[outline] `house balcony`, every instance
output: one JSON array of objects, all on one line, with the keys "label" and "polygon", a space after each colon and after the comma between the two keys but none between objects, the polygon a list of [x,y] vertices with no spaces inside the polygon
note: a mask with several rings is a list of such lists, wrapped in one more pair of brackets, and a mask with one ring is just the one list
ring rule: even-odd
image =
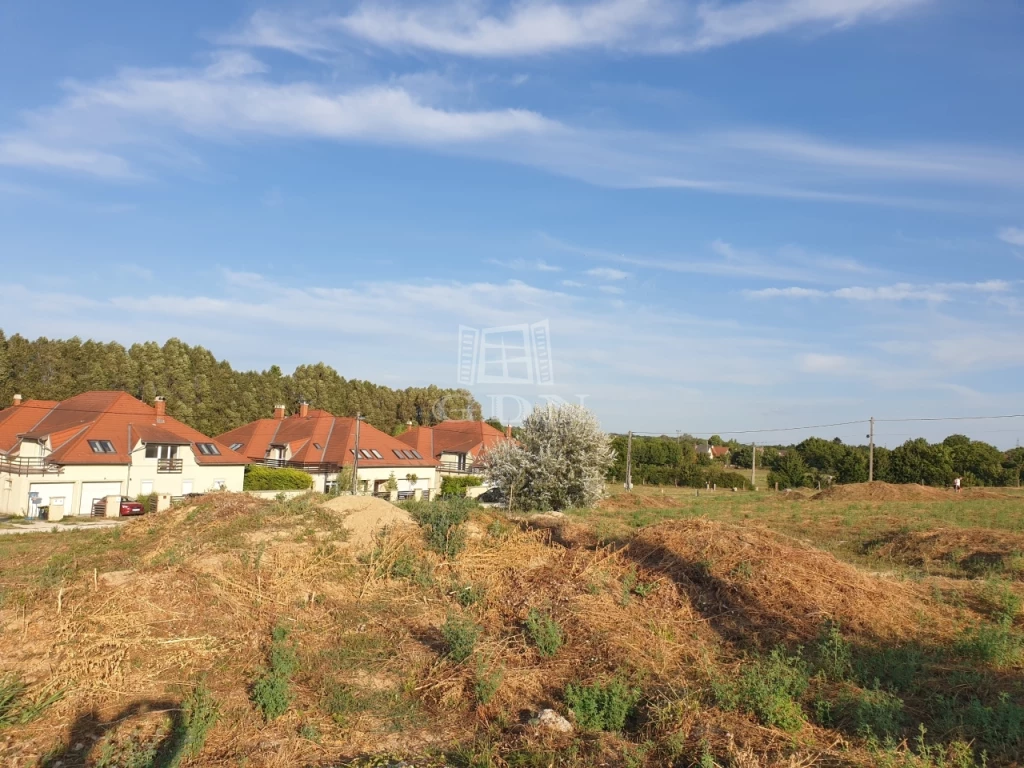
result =
[{"label": "house balcony", "polygon": [[45,457],[10,457],[0,456],[0,472],[14,475],[53,474],[60,474],[64,471],[62,466],[50,463]]},{"label": "house balcony", "polygon": [[176,459],[158,459],[157,464],[157,474],[181,474],[183,469],[183,460],[175,458]]},{"label": "house balcony", "polygon": [[253,460],[252,464],[274,468],[288,468],[295,469],[312,474],[333,474],[339,472],[339,465],[335,463],[324,462],[318,463],[306,463],[281,459],[263,458],[265,459]]},{"label": "house balcony", "polygon": [[[472,465],[458,462],[440,462],[438,465],[438,471],[442,474],[458,474],[469,475],[474,473],[474,468]],[[477,467],[477,471],[482,471],[484,467]]]}]

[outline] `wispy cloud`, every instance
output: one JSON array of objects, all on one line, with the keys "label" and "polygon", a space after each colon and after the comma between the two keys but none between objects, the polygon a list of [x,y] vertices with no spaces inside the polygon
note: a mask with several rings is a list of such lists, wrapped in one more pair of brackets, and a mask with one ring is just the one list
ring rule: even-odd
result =
[{"label": "wispy cloud", "polygon": [[750,298],[765,299],[790,298],[788,299],[810,299],[833,298],[864,302],[880,301],[885,302],[912,301],[939,302],[949,301],[956,292],[972,292],[984,294],[1000,294],[1011,290],[1011,283],[1001,280],[990,280],[976,283],[939,283],[928,285],[917,285],[906,283],[873,287],[853,286],[827,291],[800,287],[770,288],[755,290],[746,290],[742,293]]},{"label": "wispy cloud", "polygon": [[562,267],[550,264],[541,259],[533,260],[529,260],[518,258],[510,261],[506,261],[495,259],[490,259],[489,263],[499,266],[518,271],[558,272],[562,271]]},{"label": "wispy cloud", "polygon": [[605,267],[598,267],[587,270],[586,274],[597,279],[614,281],[623,280],[629,277],[629,273],[617,269]]},{"label": "wispy cloud", "polygon": [[0,137],[0,165],[53,169],[87,174],[113,180],[125,180],[136,179],[138,175],[123,158],[104,152],[88,149],[55,147],[39,143],[28,138],[14,136]]},{"label": "wispy cloud", "polygon": [[737,2],[682,0],[592,0],[581,2],[558,2],[554,0],[529,0],[498,11],[493,3],[464,1],[399,5],[371,0],[344,15],[302,16],[257,12],[241,30],[222,39],[229,44],[278,48],[297,55],[316,58],[343,47],[345,37],[354,37],[388,49],[433,51],[460,56],[486,58],[526,57],[589,49],[603,49],[651,54],[696,52],[769,35],[804,29],[824,32],[871,21],[884,21],[925,4],[930,0],[744,0]]},{"label": "wispy cloud", "polygon": [[1024,228],[1012,227],[1006,227],[999,231],[998,236],[1000,240],[1011,245],[1024,247]]}]

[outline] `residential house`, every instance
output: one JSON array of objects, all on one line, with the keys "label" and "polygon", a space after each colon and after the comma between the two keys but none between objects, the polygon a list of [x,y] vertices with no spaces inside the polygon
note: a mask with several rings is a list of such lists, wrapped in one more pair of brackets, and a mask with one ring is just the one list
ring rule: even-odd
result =
[{"label": "residential house", "polygon": [[108,496],[134,497],[155,493],[176,496],[218,489],[241,491],[246,458],[166,414],[166,402],[158,397],[153,407],[119,391],[93,391],[61,401],[24,400],[16,394],[12,405],[0,412],[0,512],[36,517],[53,505],[62,506],[64,515],[91,515],[97,501]]},{"label": "residential house", "polygon": [[694,448],[698,456],[705,455],[710,459],[724,459],[730,452],[729,446],[715,446],[705,442],[695,444]]},{"label": "residential house", "polygon": [[273,418],[258,420],[218,436],[219,441],[244,455],[253,463],[273,467],[292,467],[306,472],[314,478],[314,490],[326,493],[338,490],[339,473],[358,464],[358,485],[361,492],[384,493],[391,475],[397,480],[399,498],[429,497],[437,487],[437,462],[431,457],[362,421],[356,431],[356,418],[335,416],[323,410],[311,410],[304,402],[296,414],[286,417],[285,405],[276,406]]},{"label": "residential house", "polygon": [[424,455],[434,457],[440,474],[470,474],[482,471],[481,460],[489,448],[506,439],[511,439],[509,434],[502,432],[486,422],[466,420],[452,420],[442,422],[432,427],[411,427],[397,438]]}]

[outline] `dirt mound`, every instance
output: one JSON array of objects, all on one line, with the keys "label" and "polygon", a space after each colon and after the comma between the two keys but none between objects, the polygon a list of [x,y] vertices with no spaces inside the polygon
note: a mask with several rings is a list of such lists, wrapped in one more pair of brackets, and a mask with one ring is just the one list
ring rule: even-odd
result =
[{"label": "dirt mound", "polygon": [[[643,509],[665,509],[679,507],[681,502],[678,493],[665,494],[652,491],[635,491],[631,493],[617,493],[599,501],[598,508],[613,511],[629,511]],[[689,496],[695,495],[695,490],[689,490]]]},{"label": "dirt mound", "polygon": [[384,527],[411,524],[412,520],[407,512],[385,500],[374,497],[362,497],[340,496],[322,505],[326,509],[345,515],[344,526],[350,531],[349,544],[357,549],[367,547],[373,540],[375,533]]},{"label": "dirt mound", "polygon": [[913,484],[899,485],[879,482],[837,485],[816,494],[811,498],[818,500],[849,501],[930,501],[953,500],[958,497],[949,490]]},{"label": "dirt mound", "polygon": [[1024,579],[1024,534],[1004,531],[974,528],[944,528],[927,531],[899,531],[882,538],[871,548],[873,555],[929,570],[935,565],[958,568],[975,577],[995,572],[1000,572]]},{"label": "dirt mound", "polygon": [[868,638],[901,638],[921,635],[920,615],[934,615],[933,629],[950,625],[952,615],[940,617],[921,587],[872,576],[835,559],[832,555],[767,530],[695,519],[662,524],[643,529],[628,546],[629,555],[645,566],[667,574],[688,593],[693,603],[724,636],[746,639],[759,638],[773,644],[781,640],[803,642],[815,637],[826,620],[837,621],[844,629]]}]

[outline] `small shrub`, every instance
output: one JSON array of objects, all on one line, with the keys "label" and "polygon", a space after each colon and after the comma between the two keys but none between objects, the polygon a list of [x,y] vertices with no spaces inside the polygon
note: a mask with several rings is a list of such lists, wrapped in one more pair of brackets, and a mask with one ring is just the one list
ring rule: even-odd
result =
[{"label": "small shrub", "polygon": [[904,701],[894,694],[881,690],[861,690],[855,695],[848,696],[843,703],[844,708],[851,718],[856,732],[861,735],[872,735],[887,740],[894,740],[903,727],[903,715]]},{"label": "small shrub", "polygon": [[765,725],[791,731],[798,731],[804,723],[803,713],[798,700],[807,689],[809,682],[807,666],[799,655],[789,656],[782,647],[778,647],[772,651],[768,657],[756,660],[746,666],[736,681],[723,683],[713,681],[712,687],[719,705],[726,709],[742,708],[752,713]]},{"label": "small shrub", "polygon": [[246,466],[243,482],[243,489],[262,491],[306,490],[313,488],[313,477],[307,473],[297,469],[289,468],[275,468],[251,464]]},{"label": "small shrub", "polygon": [[823,629],[815,648],[815,662],[818,672],[827,679],[836,682],[847,680],[852,673],[852,649],[850,644],[843,636],[837,624],[829,622]]},{"label": "small shrub", "polygon": [[254,683],[251,690],[251,699],[268,723],[286,712],[294,699],[294,694],[291,688],[291,677],[298,668],[298,660],[294,645],[289,639],[290,631],[284,626],[279,624],[273,629],[271,647],[268,655],[269,667]]},{"label": "small shrub", "polygon": [[469,475],[463,476],[446,476],[442,478],[440,492],[441,498],[460,498],[465,497],[468,488],[481,486],[484,481],[480,477]]},{"label": "small shrub", "polygon": [[462,663],[471,656],[480,633],[480,627],[469,620],[450,614],[441,628],[441,633],[446,649],[446,655],[456,663]]},{"label": "small shrub", "polygon": [[481,602],[484,599],[485,593],[483,588],[475,585],[455,585],[454,592],[455,598],[462,607],[469,607]]},{"label": "small shrub", "polygon": [[560,625],[554,618],[547,613],[541,612],[535,609],[530,609],[525,624],[528,637],[542,657],[552,657],[556,655],[563,644],[564,640]]},{"label": "small shrub", "polygon": [[159,753],[161,743],[166,734],[166,730],[159,730],[148,738],[144,738],[140,733],[133,733],[130,737],[117,740],[111,735],[104,739],[101,743],[98,757],[93,764],[93,768],[153,768]]},{"label": "small shrub", "polygon": [[874,649],[861,649],[854,655],[852,663],[854,680],[864,688],[880,688],[900,692],[914,691],[924,660],[924,655],[919,647],[913,645],[886,647]]},{"label": "small shrub", "polygon": [[1015,619],[1020,612],[1022,604],[1022,598],[1005,581],[992,579],[986,582],[981,594],[982,599],[986,604],[993,619],[1000,624],[1012,624]]},{"label": "small shrub", "polygon": [[218,706],[206,684],[201,681],[187,694],[182,704],[182,714],[180,723],[173,734],[173,741],[169,756],[165,764],[165,768],[178,768],[182,761],[196,758],[201,752],[210,731],[218,719]]},{"label": "small shrub", "polygon": [[413,502],[406,506],[415,521],[423,527],[427,545],[433,550],[447,559],[452,559],[460,553],[465,545],[465,532],[463,527],[469,516],[470,511],[476,507],[475,503],[465,499],[452,498],[429,502]]},{"label": "small shrub", "polygon": [[299,732],[300,738],[310,741],[316,744],[320,743],[322,739],[322,735],[318,726],[314,723],[306,722],[300,727]]},{"label": "small shrub", "polygon": [[492,668],[480,662],[477,666],[474,687],[474,694],[479,704],[485,706],[491,701],[500,688],[504,675],[504,671],[501,667]]},{"label": "small shrub", "polygon": [[1021,639],[1006,622],[995,625],[982,625],[966,630],[954,646],[956,653],[965,659],[987,663],[1000,667],[1010,666],[1019,658],[1021,650]]},{"label": "small shrub", "polygon": [[621,680],[616,678],[606,683],[595,683],[588,685],[570,683],[565,690],[565,700],[581,730],[620,732],[640,699],[640,690],[629,686]]}]

